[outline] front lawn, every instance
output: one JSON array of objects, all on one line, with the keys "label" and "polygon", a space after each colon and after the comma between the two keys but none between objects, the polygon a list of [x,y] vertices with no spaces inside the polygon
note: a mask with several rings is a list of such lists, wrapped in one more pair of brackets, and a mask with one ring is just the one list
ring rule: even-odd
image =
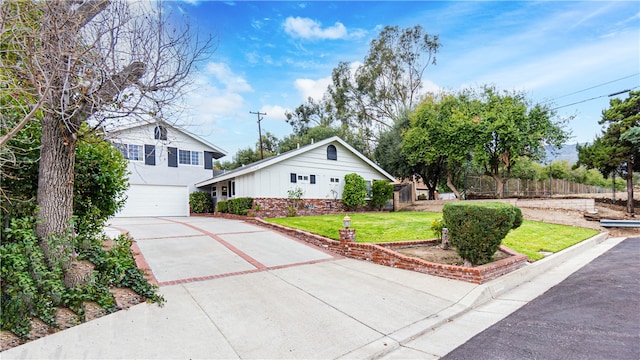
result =
[{"label": "front lawn", "polygon": [[[442,213],[418,212],[382,212],[378,213],[365,213],[349,214],[351,221],[351,228],[356,229],[356,242],[387,242],[431,239],[437,236],[430,229],[432,220],[442,217]],[[322,215],[320,216],[311,216],[264,219],[265,221],[303,230],[335,240],[339,240],[338,230],[343,228],[342,221],[345,215]]]},{"label": "front lawn", "polygon": [[[430,229],[432,220],[443,217],[441,213],[423,212],[399,212],[395,213],[382,212],[378,213],[360,213],[349,215],[351,219],[351,227],[357,230],[356,235],[356,242],[387,242],[431,239],[437,237]],[[544,257],[539,251],[551,252],[555,253],[591,237],[597,234],[597,230],[561,225],[551,224],[526,220],[520,228],[511,231],[503,241],[504,245],[528,257],[529,261],[539,260]],[[314,233],[335,240],[339,240],[338,230],[342,228],[343,215],[314,216],[264,219],[265,221]]]},{"label": "front lawn", "polygon": [[600,232],[596,230],[572,226],[552,224],[542,222],[525,220],[520,228],[510,231],[506,238],[503,240],[502,244],[522,254],[527,255],[529,261],[533,261],[541,259],[545,255],[538,253],[541,251],[555,253],[594,236]]}]

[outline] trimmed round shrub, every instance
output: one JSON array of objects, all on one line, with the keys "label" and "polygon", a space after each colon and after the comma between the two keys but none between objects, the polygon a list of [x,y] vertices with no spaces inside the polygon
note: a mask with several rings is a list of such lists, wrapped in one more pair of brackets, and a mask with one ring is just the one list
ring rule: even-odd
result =
[{"label": "trimmed round shrub", "polygon": [[365,200],[367,196],[366,182],[363,177],[354,173],[345,175],[344,179],[345,183],[342,198],[342,202],[345,207],[350,210],[356,210],[360,206],[365,206],[366,202]]},{"label": "trimmed round shrub", "polygon": [[443,218],[449,231],[451,244],[462,258],[474,265],[480,265],[490,262],[493,256],[498,249],[502,241],[510,230],[518,227],[522,222],[522,213],[519,209],[509,204],[494,202],[454,202],[445,204],[443,208]]},{"label": "trimmed round shrub", "polygon": [[373,209],[380,210],[387,204],[388,200],[393,199],[393,186],[388,181],[380,180],[374,180],[372,184],[370,205]]}]

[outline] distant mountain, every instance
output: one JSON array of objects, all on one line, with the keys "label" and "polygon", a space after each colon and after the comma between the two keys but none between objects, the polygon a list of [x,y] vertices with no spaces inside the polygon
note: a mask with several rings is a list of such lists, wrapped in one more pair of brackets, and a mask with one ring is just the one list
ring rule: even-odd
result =
[{"label": "distant mountain", "polygon": [[[578,160],[578,153],[576,149],[576,144],[564,144],[559,150],[554,147],[548,146],[545,147],[546,154],[545,163],[549,163],[555,161],[569,161],[570,164],[575,164]],[[584,145],[583,143],[579,145]]]}]

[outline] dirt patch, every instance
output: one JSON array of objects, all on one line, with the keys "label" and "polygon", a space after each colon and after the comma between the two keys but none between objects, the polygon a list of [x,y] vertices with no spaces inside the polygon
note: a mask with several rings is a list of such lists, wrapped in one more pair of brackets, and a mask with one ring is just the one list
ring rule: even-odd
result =
[{"label": "dirt patch", "polygon": [[[462,266],[464,265],[464,261],[453,248],[444,249],[438,245],[416,245],[414,246],[393,249],[395,251],[403,255],[421,259],[429,262],[443,264]],[[511,255],[501,251],[497,251],[493,257],[493,261],[501,260],[510,257]]]},{"label": "dirt patch", "polygon": [[599,219],[633,219],[626,214],[624,208],[612,205],[596,203],[596,213],[594,214],[580,211],[545,209],[522,208],[524,219],[557,224],[589,228],[605,232],[609,232],[609,236],[614,237],[631,237],[640,235],[640,228],[605,228],[600,226]]}]

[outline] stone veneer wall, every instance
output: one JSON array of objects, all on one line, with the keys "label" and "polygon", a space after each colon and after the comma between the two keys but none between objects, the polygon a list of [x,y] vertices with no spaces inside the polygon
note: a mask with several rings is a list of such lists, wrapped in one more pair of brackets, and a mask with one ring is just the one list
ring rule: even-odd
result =
[{"label": "stone veneer wall", "polygon": [[[297,216],[305,216],[344,213],[344,209],[340,199],[335,200],[329,199],[301,199],[297,211]],[[283,198],[254,198],[253,211],[249,214],[265,218],[276,217],[286,217],[289,212],[287,208],[290,204],[290,200]]]},{"label": "stone veneer wall", "polygon": [[247,221],[265,227],[271,228],[294,238],[302,240],[342,256],[372,262],[377,264],[419,272],[446,278],[481,284],[513,271],[525,265],[527,261],[527,257],[501,245],[499,249],[513,256],[484,265],[473,267],[469,267],[432,263],[424,260],[403,255],[393,250],[394,248],[425,244],[433,244],[434,240],[376,244],[339,241],[330,239],[300,230],[288,228],[277,224],[268,223],[261,219],[227,214],[216,214],[216,216]]}]

